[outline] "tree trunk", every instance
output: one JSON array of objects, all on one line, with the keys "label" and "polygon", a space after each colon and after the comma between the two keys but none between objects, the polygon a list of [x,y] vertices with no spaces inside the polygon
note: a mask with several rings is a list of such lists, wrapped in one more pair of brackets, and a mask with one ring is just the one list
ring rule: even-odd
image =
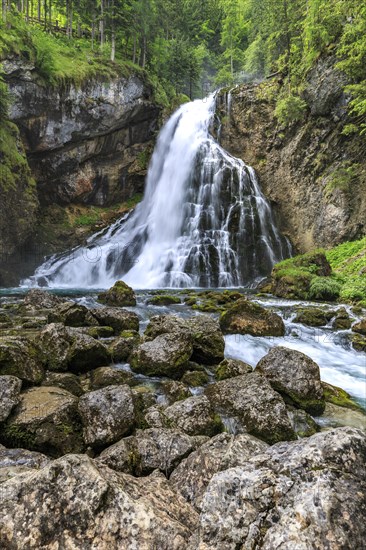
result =
[{"label": "tree trunk", "polygon": [[134,34],[133,49],[133,58],[132,60],[135,65],[136,61],[136,34]]},{"label": "tree trunk", "polygon": [[100,11],[101,16],[100,25],[100,44],[101,48],[103,47],[104,43],[104,33],[105,29],[104,10],[104,0],[101,0]]},{"label": "tree trunk", "polygon": [[2,18],[5,23],[7,19],[7,5],[6,0],[2,0]]}]

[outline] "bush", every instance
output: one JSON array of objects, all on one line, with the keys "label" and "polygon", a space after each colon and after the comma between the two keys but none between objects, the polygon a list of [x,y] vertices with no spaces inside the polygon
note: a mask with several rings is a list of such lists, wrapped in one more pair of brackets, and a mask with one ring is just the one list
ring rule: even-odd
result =
[{"label": "bush", "polygon": [[355,302],[366,300],[366,276],[361,276],[359,277],[349,277],[343,286],[341,290],[340,295],[341,300]]},{"label": "bush", "polygon": [[306,102],[299,97],[294,95],[290,95],[286,97],[278,100],[277,105],[275,111],[275,115],[280,123],[287,126],[291,123],[302,119],[306,110],[307,106]]},{"label": "bush", "polygon": [[4,120],[7,117],[9,104],[9,97],[7,85],[5,84],[0,75],[0,122]]},{"label": "bush", "polygon": [[314,277],[310,284],[309,295],[309,299],[316,300],[320,300],[333,301],[338,299],[340,295],[342,284],[334,278],[326,277]]}]

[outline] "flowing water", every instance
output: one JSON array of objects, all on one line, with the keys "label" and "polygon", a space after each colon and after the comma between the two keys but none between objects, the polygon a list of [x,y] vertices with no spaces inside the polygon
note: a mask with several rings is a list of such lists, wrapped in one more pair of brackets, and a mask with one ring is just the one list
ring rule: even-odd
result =
[{"label": "flowing water", "polygon": [[120,219],[105,232],[92,236],[87,246],[52,258],[42,265],[25,285],[36,285],[61,288],[107,288],[121,277],[134,288],[231,287],[252,285],[270,273],[273,264],[290,255],[290,245],[277,229],[270,206],[260,189],[254,170],[225,151],[212,136],[216,107],[215,95],[203,100],[198,100],[182,106],[170,119],[161,132],[149,168],[144,199],[130,216]]}]

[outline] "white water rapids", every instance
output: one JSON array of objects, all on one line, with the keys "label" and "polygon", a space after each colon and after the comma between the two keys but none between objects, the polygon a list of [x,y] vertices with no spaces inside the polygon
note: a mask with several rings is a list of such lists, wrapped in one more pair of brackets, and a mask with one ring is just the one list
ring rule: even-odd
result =
[{"label": "white water rapids", "polygon": [[253,169],[227,153],[209,132],[215,116],[216,104],[215,96],[183,105],[170,119],[161,131],[149,168],[144,198],[131,215],[116,222],[105,232],[90,237],[87,248],[81,247],[51,258],[39,267],[31,279],[24,282],[25,286],[37,285],[58,288],[108,288],[121,278],[134,288],[230,287],[249,286],[269,274],[273,264],[290,255],[290,245],[277,229],[270,206],[261,191]]}]

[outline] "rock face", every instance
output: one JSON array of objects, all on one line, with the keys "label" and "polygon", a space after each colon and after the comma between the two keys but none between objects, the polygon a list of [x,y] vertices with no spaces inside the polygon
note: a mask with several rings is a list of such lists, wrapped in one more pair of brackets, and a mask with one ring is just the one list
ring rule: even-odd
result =
[{"label": "rock face", "polygon": [[242,298],[221,315],[220,324],[222,331],[226,334],[247,334],[255,336],[285,336],[285,327],[283,321],[280,316],[244,298]]},{"label": "rock face", "polygon": [[134,407],[131,389],[125,385],[123,386],[109,386],[105,388],[88,393],[80,398],[78,406],[83,425],[84,440],[87,444],[97,447],[114,443],[133,430],[135,421]]},{"label": "rock face", "polygon": [[268,381],[260,375],[254,373],[231,378],[211,385],[206,388],[205,393],[209,399],[214,410],[227,417],[233,418],[237,421],[239,429],[247,432],[267,442],[272,444],[282,440],[289,440],[294,439],[295,435],[288,416],[285,404],[280,394],[273,390]]},{"label": "rock face", "polygon": [[77,398],[63,389],[55,387],[41,387],[30,389],[21,394],[19,404],[13,413],[8,419],[4,427],[2,435],[3,441],[8,445],[14,447],[25,447],[32,450],[46,452],[52,456],[58,456],[70,452],[81,452],[84,447],[82,440],[80,421],[77,411]]},{"label": "rock face", "polygon": [[292,400],[296,405],[310,413],[315,415],[319,415],[323,413],[325,406],[324,393],[320,378],[320,373],[319,366],[307,356],[297,351],[279,346],[271,349],[269,353],[259,361],[256,371],[264,375],[268,380],[273,388]]},{"label": "rock face", "polygon": [[[347,117],[346,107],[349,100],[343,90],[344,76],[333,67],[337,61],[333,56],[321,56],[313,70],[309,72],[303,95],[310,109],[302,120],[287,127],[278,129],[277,122],[274,112],[276,101],[282,85],[273,79],[264,86],[242,85],[232,91],[230,116],[225,116],[221,134],[222,145],[233,155],[241,158],[256,169],[264,193],[270,200],[276,212],[282,232],[288,235],[299,252],[305,252],[318,247],[328,248],[346,240],[352,240],[365,235],[366,226],[365,162],[363,141],[361,137],[341,135],[344,126],[352,121]],[[357,167],[357,176],[343,186],[332,185],[350,167]],[[226,100],[222,95],[222,114],[227,113]]]},{"label": "rock face", "polygon": [[364,546],[365,527],[362,516],[365,506],[365,468],[364,457],[366,441],[363,433],[352,428],[341,429],[319,434],[298,442],[278,444],[250,459],[247,465],[228,469],[215,475],[211,480],[201,505],[200,530],[191,541],[190,549],[197,548],[204,550],[213,549],[258,548],[265,550],[280,548],[286,550],[314,548],[343,548],[349,550]]},{"label": "rock face", "polygon": [[[29,546],[51,550],[57,542],[60,548],[93,547],[103,550],[116,550],[120,548],[137,548],[143,550],[155,548],[162,550],[180,550],[187,547],[189,538],[198,525],[198,515],[179,493],[172,489],[163,475],[155,474],[147,478],[136,479],[129,475],[115,472],[85,456],[69,455],[54,462],[38,472],[8,482],[2,485],[3,496],[0,517],[0,547],[21,550],[29,540]],[[46,500],[47,506],[39,505]],[[20,532],[22,540],[17,539]]]}]

